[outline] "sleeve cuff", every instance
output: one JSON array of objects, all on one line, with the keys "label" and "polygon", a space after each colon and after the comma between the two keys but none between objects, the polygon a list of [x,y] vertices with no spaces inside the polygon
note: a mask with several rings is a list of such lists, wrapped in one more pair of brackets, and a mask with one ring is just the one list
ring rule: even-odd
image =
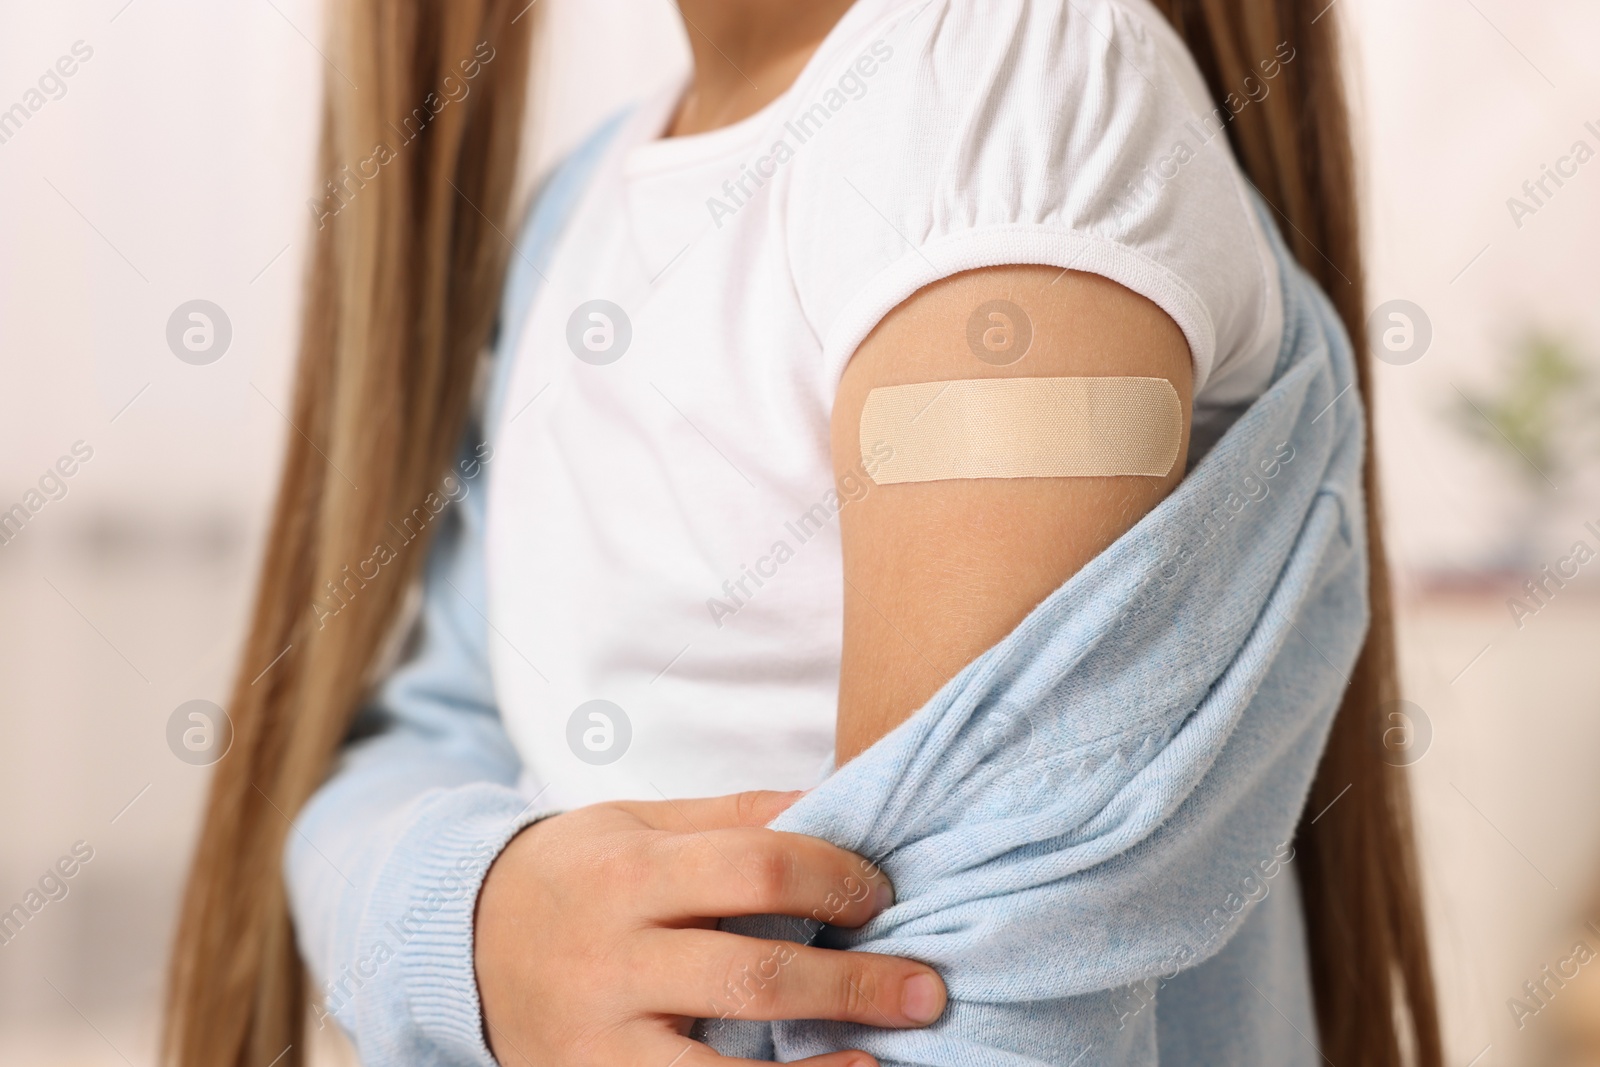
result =
[{"label": "sleeve cuff", "polygon": [[418,1043],[433,1053],[428,1062],[494,1067],[495,1061],[487,1046],[474,965],[474,915],[479,892],[491,863],[522,828],[557,812],[507,787],[485,783],[451,789],[426,800],[399,847],[392,853],[372,893],[363,940],[370,955],[387,943],[400,963],[401,990]]},{"label": "sleeve cuff", "polygon": [[1199,294],[1184,279],[1159,262],[1119,242],[1093,234],[1028,225],[988,226],[951,234],[915,248],[878,273],[843,308],[827,332],[823,345],[824,387],[829,398],[835,395],[846,364],[862,341],[887,313],[928,284],[958,273],[979,268],[1012,265],[1045,265],[1097,274],[1133,290],[1161,307],[1181,329],[1191,350],[1196,394],[1209,376],[1216,353],[1216,328]]}]

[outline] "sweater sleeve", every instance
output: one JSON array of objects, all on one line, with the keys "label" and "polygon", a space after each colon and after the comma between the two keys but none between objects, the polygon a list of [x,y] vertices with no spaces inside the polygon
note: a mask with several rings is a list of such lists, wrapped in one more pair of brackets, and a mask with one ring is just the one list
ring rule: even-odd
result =
[{"label": "sweater sleeve", "polygon": [[335,1022],[349,1035],[366,1067],[396,1064],[495,1065],[486,1044],[473,960],[473,920],[479,890],[493,860],[521,828],[555,812],[515,788],[522,766],[497,709],[488,656],[489,627],[483,541],[487,515],[484,463],[492,462],[495,419],[524,319],[566,218],[623,114],[599,126],[546,180],[534,196],[509,267],[483,421],[488,432],[469,427],[464,454],[441,488],[448,498],[424,573],[420,617],[412,634],[412,650],[363,711],[331,775],[300,812],[285,846],[284,871],[299,947],[318,988],[317,1026]]},{"label": "sweater sleeve", "polygon": [[[316,1023],[336,1022],[351,1037],[367,1067],[402,1063],[493,1065],[485,1040],[473,963],[473,917],[478,891],[494,857],[521,828],[547,814],[514,787],[521,767],[495,706],[488,664],[482,536],[486,508],[483,487],[463,476],[459,494],[446,509],[425,571],[422,607],[410,657],[386,680],[364,712],[332,775],[300,813],[286,846],[285,871],[300,948],[321,994]],[[460,463],[461,474],[482,469],[471,457]]]}]

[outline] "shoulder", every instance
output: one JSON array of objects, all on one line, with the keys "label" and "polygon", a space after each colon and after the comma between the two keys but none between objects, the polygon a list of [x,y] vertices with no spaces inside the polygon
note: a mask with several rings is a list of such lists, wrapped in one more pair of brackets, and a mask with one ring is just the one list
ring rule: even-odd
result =
[{"label": "shoulder", "polygon": [[[859,0],[837,38],[830,39],[788,101],[794,119],[788,131],[797,141],[797,171],[816,171],[834,163],[839,152],[864,153],[867,159],[912,153],[916,161],[940,164],[943,174],[976,174],[996,147],[1011,148],[1013,165],[1033,161],[1042,135],[1080,139],[1058,147],[1099,152],[1128,145],[1164,126],[1174,129],[1207,105],[1204,85],[1177,36],[1143,0],[959,0]],[[868,130],[878,136],[870,145],[858,139]]]},{"label": "shoulder", "polygon": [[786,214],[791,265],[805,311],[823,339],[832,375],[885,313],[920,287],[963,270],[1014,264],[1046,265],[1098,273],[1152,300],[1173,318],[1188,340],[1200,385],[1217,359],[1263,334],[1276,280],[1244,180],[1227,145],[1228,111],[1212,107],[1198,69],[1173,29],[1143,0],[862,0],[857,21],[792,95],[787,135],[795,142]]}]

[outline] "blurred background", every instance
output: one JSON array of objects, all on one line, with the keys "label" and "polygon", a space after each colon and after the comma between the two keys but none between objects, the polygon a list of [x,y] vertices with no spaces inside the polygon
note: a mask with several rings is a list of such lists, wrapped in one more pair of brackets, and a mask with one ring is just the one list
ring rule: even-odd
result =
[{"label": "blurred background", "polygon": [[[0,950],[0,1064],[153,1064],[162,966],[207,771],[174,758],[166,730],[180,704],[226,699],[286,422],[322,77],[321,5],[313,0],[80,0],[70,4],[6,4],[0,50],[0,166],[0,512],[24,503],[32,518],[0,536],[0,912],[21,901],[66,857],[74,875]],[[1395,330],[1377,373],[1376,409],[1408,695],[1404,760],[1411,761],[1450,1063],[1460,1066],[1600,1064],[1600,560],[1585,562],[1600,549],[1600,10],[1592,1],[1334,0],[1348,36],[1360,140],[1376,335]],[[668,0],[541,0],[547,18],[532,175],[612,109],[682,70],[688,53]],[[232,328],[224,358],[199,366],[173,359],[166,333],[175,308],[197,299],[217,305]],[[1579,975],[1559,985],[1544,980],[1544,967]],[[1523,983],[1544,981],[1547,994],[1533,1001]],[[1579,576],[1549,581],[1545,566]]]}]

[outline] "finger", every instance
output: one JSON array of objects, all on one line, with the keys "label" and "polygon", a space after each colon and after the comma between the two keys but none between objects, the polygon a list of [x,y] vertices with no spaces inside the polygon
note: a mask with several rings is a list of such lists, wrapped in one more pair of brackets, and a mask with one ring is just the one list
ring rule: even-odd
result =
[{"label": "finger", "polygon": [[716,829],[700,833],[666,835],[651,842],[653,883],[638,898],[650,917],[664,920],[761,914],[790,915],[846,927],[858,927],[894,903],[893,890],[887,875],[873,862],[816,837],[761,829]]},{"label": "finger", "polygon": [[[704,1044],[683,1039],[666,1039],[658,1048],[651,1046],[648,1059],[639,1062],[659,1063],[663,1067],[770,1067],[770,1061],[758,1061],[722,1056]],[[793,1067],[879,1067],[876,1059],[862,1051],[842,1051],[790,1062]]]},{"label": "finger", "polygon": [[638,942],[638,954],[630,971],[636,983],[631,995],[650,1010],[695,1017],[736,1017],[756,1020],[827,1019],[895,1029],[925,1026],[940,1017],[947,1001],[943,982],[932,968],[916,961],[870,952],[821,949],[783,941],[758,940],[718,931],[681,929],[651,931]]},{"label": "finger", "polygon": [[616,805],[633,814],[654,829],[683,833],[735,827],[763,827],[803,796],[805,791],[784,792],[757,790],[714,797],[667,799],[656,802],[639,801],[623,802]]}]

